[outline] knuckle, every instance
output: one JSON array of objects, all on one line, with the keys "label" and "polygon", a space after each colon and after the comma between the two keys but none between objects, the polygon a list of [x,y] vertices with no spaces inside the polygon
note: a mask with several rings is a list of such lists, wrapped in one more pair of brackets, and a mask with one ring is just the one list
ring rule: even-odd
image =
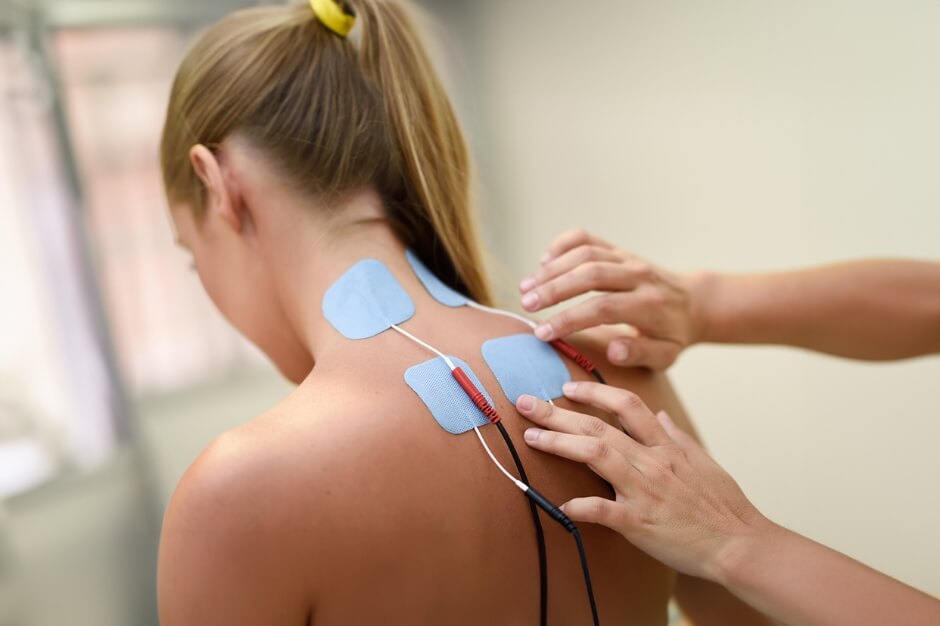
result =
[{"label": "knuckle", "polygon": [[616,311],[616,304],[612,298],[608,295],[598,296],[595,302],[595,309],[598,316],[605,321],[611,321]]},{"label": "knuckle", "polygon": [[670,461],[670,468],[675,469],[677,465],[687,459],[685,452],[674,442],[663,445],[663,447],[666,452],[667,457]]},{"label": "knuckle", "polygon": [[581,228],[575,228],[570,231],[571,238],[577,241],[583,241],[589,238],[589,233],[585,229]]},{"label": "knuckle", "polygon": [[603,433],[606,427],[606,424],[597,418],[592,416],[585,415],[581,419],[579,427],[582,434],[590,436],[598,436]]},{"label": "knuckle", "polygon": [[588,506],[588,514],[594,519],[604,519],[606,516],[607,508],[602,499],[593,499]]},{"label": "knuckle", "polygon": [[543,304],[548,301],[553,301],[553,299],[557,293],[557,286],[554,281],[547,282],[540,288],[536,290],[536,293],[539,297],[539,301]]},{"label": "knuckle", "polygon": [[584,281],[595,285],[603,279],[604,275],[604,268],[602,264],[595,262],[590,262],[583,266],[582,272]]},{"label": "knuckle", "polygon": [[588,263],[594,260],[597,256],[597,252],[593,246],[584,245],[579,248],[578,253],[578,259],[580,264]]},{"label": "knuckle", "polygon": [[571,326],[573,321],[570,312],[565,311],[558,314],[551,319],[550,323],[558,335],[564,335],[568,333],[568,330]]},{"label": "knuckle", "polygon": [[657,289],[648,289],[639,295],[640,301],[644,307],[655,309],[661,309],[665,307],[666,303],[666,297],[662,292]]},{"label": "knuckle", "polygon": [[651,462],[646,471],[648,478],[654,483],[660,484],[664,482],[670,473],[670,470],[662,461],[656,460]]},{"label": "knuckle", "polygon": [[589,458],[596,461],[605,458],[609,453],[609,447],[607,443],[600,439],[594,439],[589,443],[586,451]]},{"label": "knuckle", "polygon": [[548,421],[552,419],[554,415],[554,411],[555,407],[551,404],[546,402],[538,402],[537,405],[536,414],[540,417],[542,421]]},{"label": "knuckle", "polygon": [[630,270],[642,281],[651,281],[655,276],[655,270],[650,264],[644,261],[638,260],[631,263]]},{"label": "knuckle", "polygon": [[632,413],[644,406],[642,399],[634,393],[625,390],[621,395],[616,407],[618,410],[624,413]]},{"label": "knuckle", "polygon": [[661,446],[654,451],[655,466],[660,473],[664,475],[672,472],[674,468],[674,463],[675,459],[671,451],[665,446]]}]

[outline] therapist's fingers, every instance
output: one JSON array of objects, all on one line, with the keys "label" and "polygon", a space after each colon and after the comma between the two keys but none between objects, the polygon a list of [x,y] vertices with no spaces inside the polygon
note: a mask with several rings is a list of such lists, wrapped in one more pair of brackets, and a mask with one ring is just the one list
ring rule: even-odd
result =
[{"label": "therapist's fingers", "polygon": [[707,452],[698,441],[674,423],[666,411],[659,411],[655,416],[665,432],[698,471],[722,474],[724,473],[714,460]]},{"label": "therapist's fingers", "polygon": [[602,525],[622,534],[626,535],[626,529],[630,524],[630,510],[619,503],[602,497],[583,497],[573,499],[561,506],[563,511],[572,521],[597,524]]},{"label": "therapist's fingers", "polygon": [[564,385],[564,392],[567,398],[576,402],[593,406],[616,416],[629,435],[639,442],[647,446],[663,446],[675,443],[666,432],[656,417],[639,396],[631,392],[608,385],[589,382],[577,382]]},{"label": "therapist's fingers", "polygon": [[631,438],[600,420],[522,397],[517,406],[534,422],[558,431],[552,435],[538,429],[528,430],[526,440],[531,446],[574,459],[585,460],[613,486],[616,496],[614,500],[597,497],[575,498],[562,506],[567,516],[574,521],[601,524],[621,534],[636,547],[679,572],[712,580],[728,545],[743,537],[752,537],[770,524],[751,504],[733,479],[664,413],[654,416],[638,398],[628,392],[592,383],[578,383],[574,389],[565,389],[568,398],[588,403],[616,414],[637,440]]},{"label": "therapist's fingers", "polygon": [[[535,428],[530,428],[525,431],[525,441],[531,447],[574,461],[586,464],[589,468],[612,485],[623,486],[635,481],[640,476],[619,449],[627,447],[621,442],[613,441],[608,438],[576,435]],[[628,439],[622,434],[618,434],[623,440]]]},{"label": "therapist's fingers", "polygon": [[573,248],[584,245],[594,245],[606,248],[614,248],[611,244],[604,240],[591,234],[583,229],[573,229],[564,232],[555,238],[551,243],[540,261],[544,264],[560,256],[567,251]]},{"label": "therapist's fingers", "polygon": [[652,271],[649,266],[641,262],[628,263],[622,262],[593,261],[580,264],[560,275],[540,284],[524,294],[522,298],[522,305],[528,311],[533,312],[559,303],[579,295],[593,291],[631,291],[649,279]]},{"label": "therapist's fingers", "polygon": [[640,366],[647,367],[657,370],[664,370],[673,364],[683,349],[682,345],[675,341],[656,339],[640,335],[635,337],[625,336],[613,340],[608,344],[607,353],[607,358],[610,363],[621,367]]},{"label": "therapist's fingers", "polygon": [[623,261],[623,254],[614,249],[593,245],[581,245],[566,251],[541,266],[531,275],[521,281],[519,285],[520,292],[527,293],[539,285],[563,275],[584,264],[601,262],[616,263]]},{"label": "therapist's fingers", "polygon": [[535,334],[543,341],[549,341],[567,336],[576,332],[603,325],[626,323],[636,328],[645,335],[656,336],[655,330],[661,322],[653,318],[655,308],[651,308],[649,303],[651,294],[645,290],[607,293],[596,296],[553,315],[536,328]]},{"label": "therapist's fingers", "polygon": [[[523,395],[517,400],[516,407],[519,412],[535,424],[554,431],[567,434],[609,439],[614,434],[624,435],[620,431],[598,417],[565,409],[548,403],[528,395]],[[625,441],[624,446],[639,446],[636,442],[624,437]]]}]

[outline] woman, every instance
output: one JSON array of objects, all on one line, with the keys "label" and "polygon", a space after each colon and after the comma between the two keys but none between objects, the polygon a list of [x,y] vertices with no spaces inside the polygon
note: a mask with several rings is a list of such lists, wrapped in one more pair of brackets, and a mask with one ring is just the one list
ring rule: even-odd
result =
[{"label": "woman", "polygon": [[[527,502],[487,459],[472,434],[452,435],[440,429],[402,378],[405,370],[434,356],[392,331],[361,341],[345,340],[323,316],[323,294],[352,264],[369,257],[384,263],[413,300],[416,313],[403,327],[438,348],[465,360],[489,391],[510,432],[520,444],[525,426],[479,355],[486,339],[527,331],[520,323],[474,309],[442,307],[425,292],[404,258],[408,246],[450,287],[486,305],[490,299],[469,207],[469,155],[452,109],[403,6],[387,0],[356,0],[349,8],[314,0],[313,6],[260,7],[235,13],[209,29],[184,60],[172,89],[162,147],[165,186],[179,243],[192,251],[199,277],[222,314],[270,357],[298,389],[270,411],[219,438],[199,457],[180,482],[166,513],[160,549],[159,602],[163,626],[350,624],[538,624],[540,617],[538,558]],[[665,625],[667,603],[673,592],[715,623],[767,623],[721,590],[675,574],[604,528],[582,528],[602,624]],[[591,623],[577,554],[566,531],[543,517],[548,557],[548,621],[553,624]],[[532,483],[556,503],[579,494],[609,495],[609,487],[584,467],[523,449],[519,450]],[[610,382],[636,390],[651,406],[667,410],[685,425],[682,409],[664,377],[625,369]],[[590,358],[602,355],[601,341],[589,335],[574,341]],[[489,427],[482,430],[504,465],[513,466]]]}]

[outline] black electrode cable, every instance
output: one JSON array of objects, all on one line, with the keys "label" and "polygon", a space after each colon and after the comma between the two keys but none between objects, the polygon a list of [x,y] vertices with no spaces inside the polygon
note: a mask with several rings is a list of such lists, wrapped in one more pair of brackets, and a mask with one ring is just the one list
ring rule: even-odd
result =
[{"label": "black electrode cable", "polygon": [[592,614],[594,626],[599,626],[599,618],[591,580],[590,573],[586,553],[581,535],[579,529],[575,528],[571,533],[574,537],[576,542],[585,583]]},{"label": "black electrode cable", "polygon": [[[547,607],[548,589],[547,556],[544,533],[537,507],[530,498],[528,502],[535,528],[538,549],[539,567],[540,611],[540,626],[547,626]],[[529,481],[520,458],[510,436],[500,421],[496,425],[510,452],[522,482],[529,484]]]},{"label": "black electrode cable", "polygon": [[599,370],[595,368],[591,372],[595,379],[601,384],[606,385],[607,383],[606,379],[602,375]]},{"label": "black electrode cable", "polygon": [[599,618],[585,549],[579,529],[561,509],[553,504],[537,491],[529,485],[523,492],[553,519],[564,527],[568,532],[574,536],[580,560],[583,576],[588,597],[594,626],[599,626]]}]

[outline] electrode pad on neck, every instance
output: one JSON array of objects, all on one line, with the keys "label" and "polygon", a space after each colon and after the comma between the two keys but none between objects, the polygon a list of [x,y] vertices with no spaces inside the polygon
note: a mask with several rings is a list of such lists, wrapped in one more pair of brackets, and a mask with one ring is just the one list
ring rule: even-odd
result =
[{"label": "electrode pad on neck", "polygon": [[323,315],[345,338],[357,340],[372,337],[408,320],[415,314],[414,302],[388,268],[381,262],[375,259],[366,259],[357,263],[341,276],[325,293],[322,304]]},{"label": "electrode pad on neck", "polygon": [[442,305],[450,307],[458,307],[468,305],[469,299],[447,285],[431,272],[411,250],[406,250],[406,257],[414,272],[431,296]]},{"label": "electrode pad on neck", "polygon": [[[473,403],[454,378],[449,366],[439,357],[409,368],[405,373],[405,381],[419,397],[441,427],[451,434],[460,434],[481,426],[486,426],[490,422]],[[483,387],[479,380],[466,363],[455,357],[449,356],[455,365],[461,368],[492,405],[492,400]]]},{"label": "electrode pad on neck", "polygon": [[562,386],[572,380],[569,371],[557,353],[547,344],[528,334],[521,334],[486,341],[482,347],[483,357],[495,376],[507,398],[514,404],[521,395],[531,395],[546,401],[563,396]]}]

